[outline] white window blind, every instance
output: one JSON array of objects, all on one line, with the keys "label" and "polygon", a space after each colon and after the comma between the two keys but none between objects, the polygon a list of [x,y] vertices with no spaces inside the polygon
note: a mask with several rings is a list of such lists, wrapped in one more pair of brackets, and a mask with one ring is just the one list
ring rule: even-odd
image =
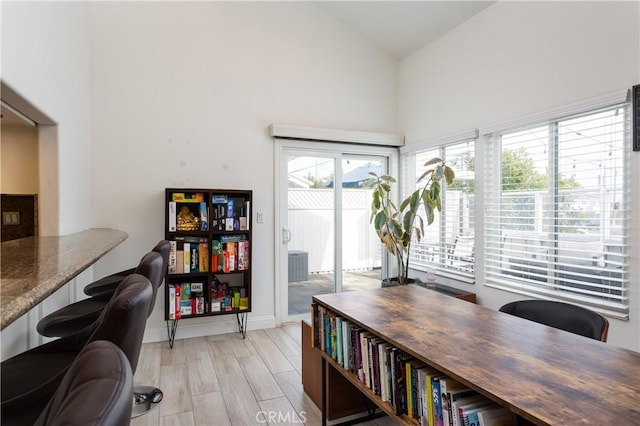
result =
[{"label": "white window blind", "polygon": [[432,158],[439,157],[455,170],[456,178],[454,184],[448,187],[443,181],[442,202],[443,208],[441,213],[437,213],[435,221],[429,226],[425,226],[425,234],[419,243],[414,239],[410,256],[410,268],[417,270],[431,272],[470,283],[475,282],[474,263],[475,246],[474,235],[474,189],[475,143],[473,139],[430,149],[406,153],[403,157],[403,192],[405,196],[421,185],[416,183],[416,179],[423,174],[425,163]]},{"label": "white window blind", "polygon": [[485,190],[485,269],[487,285],[531,296],[565,300],[590,307],[617,318],[628,318],[628,265],[630,202],[629,162],[630,122],[628,104],[614,106],[517,130],[490,134],[487,138]]}]

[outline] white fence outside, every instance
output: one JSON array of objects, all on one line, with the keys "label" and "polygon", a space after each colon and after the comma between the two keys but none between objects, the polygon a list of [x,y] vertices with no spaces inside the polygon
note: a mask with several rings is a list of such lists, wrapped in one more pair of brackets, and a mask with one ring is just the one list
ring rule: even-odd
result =
[{"label": "white fence outside", "polygon": [[[332,272],[334,268],[334,252],[335,246],[334,235],[335,225],[334,214],[333,189],[318,189],[288,188],[288,226],[291,232],[291,240],[288,246],[289,251],[300,250],[308,253],[308,265],[310,273]],[[351,189],[343,188],[342,215],[343,271],[376,268],[381,266],[381,245],[369,220],[370,215],[371,191],[364,189]]]}]

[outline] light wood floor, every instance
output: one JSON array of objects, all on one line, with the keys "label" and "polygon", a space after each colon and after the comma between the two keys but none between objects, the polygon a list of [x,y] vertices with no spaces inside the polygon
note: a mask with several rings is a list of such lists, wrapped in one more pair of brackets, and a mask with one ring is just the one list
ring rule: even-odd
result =
[{"label": "light wood floor", "polygon": [[[248,331],[244,341],[239,333],[177,340],[171,350],[167,342],[143,344],[134,384],[156,386],[164,392],[164,399],[155,410],[132,420],[131,425],[172,425],[187,426],[191,425],[234,426],[265,425],[321,425],[321,412],[302,390],[301,371],[301,324],[292,324],[273,329]],[[396,423],[387,417],[361,424],[372,426],[392,425]],[[271,412],[279,414],[278,421],[268,423],[264,420]]]}]

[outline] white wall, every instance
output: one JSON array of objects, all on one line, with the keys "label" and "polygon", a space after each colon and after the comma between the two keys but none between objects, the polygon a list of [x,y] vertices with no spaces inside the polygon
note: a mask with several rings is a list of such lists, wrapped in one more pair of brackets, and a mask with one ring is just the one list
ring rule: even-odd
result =
[{"label": "white wall", "polygon": [[[253,311],[249,316],[249,327],[274,323],[274,142],[267,136],[267,127],[271,122],[392,133],[396,131],[397,61],[379,50],[309,2],[248,3],[236,2],[194,2],[172,3],[154,2],[90,3],[93,167],[92,182],[93,226],[122,228],[131,237],[96,267],[97,275],[132,265],[164,235],[164,187],[240,188],[254,190],[254,212],[263,212],[266,223],[257,225],[254,215],[253,276]],[[180,321],[177,337],[216,332],[232,326],[236,319],[227,317]],[[166,339],[163,304],[164,296],[159,296],[156,309],[147,325],[146,340]]]},{"label": "white wall", "polygon": [[37,194],[39,189],[38,178],[38,131],[36,127],[26,126],[7,126],[3,125],[0,130],[1,164],[0,192],[4,194]]},{"label": "white wall", "polygon": [[91,151],[89,79],[89,49],[87,4],[78,2],[2,2],[2,69],[1,79],[31,104],[56,122],[57,126],[40,129],[40,226],[41,233],[45,235],[64,235],[87,229],[91,223],[90,185]]},{"label": "white wall", "polygon": [[[450,135],[627,89],[640,82],[640,4],[635,2],[498,2],[427,47],[403,61],[400,66],[399,87],[399,123],[408,144],[443,136]],[[637,215],[632,225],[631,274],[631,317],[629,321],[610,320],[609,343],[640,350],[640,220]],[[485,288],[480,267],[475,287],[480,304],[496,308],[521,296]],[[632,153],[633,212],[640,212],[640,154]],[[482,223],[482,208],[477,211],[477,222]],[[479,163],[477,173],[480,180],[482,171]],[[478,253],[477,262],[482,263],[482,253]]]}]

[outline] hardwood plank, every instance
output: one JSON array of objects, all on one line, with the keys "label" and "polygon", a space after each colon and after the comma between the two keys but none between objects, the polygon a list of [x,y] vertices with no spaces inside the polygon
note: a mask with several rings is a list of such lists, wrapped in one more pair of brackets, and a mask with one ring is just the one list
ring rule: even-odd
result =
[{"label": "hardwood plank", "polygon": [[203,337],[198,337],[194,338],[183,339],[183,350],[186,352],[203,352],[209,350],[208,342],[207,338]]},{"label": "hardwood plank", "polygon": [[185,342],[181,339],[179,340],[175,340],[174,343],[173,348],[169,347],[168,341],[163,343],[165,344],[161,346],[161,365],[168,365],[185,364],[184,349]]},{"label": "hardwood plank", "polygon": [[175,365],[161,366],[161,388],[163,391],[163,400],[159,405],[160,417],[163,417],[185,412],[190,412],[192,409],[191,399],[189,391],[188,378],[188,373],[186,364],[179,364]]},{"label": "hardwood plank", "polygon": [[248,339],[244,339],[240,336],[235,337],[229,337],[228,341],[232,349],[234,356],[239,357],[237,358],[243,357],[250,356],[258,354],[253,345]]},{"label": "hardwood plank", "polygon": [[267,366],[272,373],[276,373],[285,371],[294,370],[293,366],[283,354],[278,349],[272,341],[265,335],[265,339],[260,339],[254,346],[256,350]]},{"label": "hardwood plank", "polygon": [[249,341],[254,342],[262,340],[269,339],[264,330],[260,329],[261,330],[251,330],[246,333],[246,337]]},{"label": "hardwood plank", "polygon": [[235,373],[240,372],[241,369],[236,357],[232,354],[223,354],[221,355],[212,355],[212,360],[214,368],[218,375],[222,374]]},{"label": "hardwood plank", "polygon": [[291,356],[287,356],[287,359],[298,373],[302,374],[302,364],[301,355],[293,355]]},{"label": "hardwood plank", "polygon": [[223,355],[227,354],[231,355],[233,354],[233,350],[231,345],[227,339],[226,335],[222,338],[213,339],[207,338],[207,344],[209,352],[213,355]]},{"label": "hardwood plank", "polygon": [[192,396],[193,410],[193,416],[196,425],[230,426],[231,424],[224,401],[223,397],[221,392],[214,392]]},{"label": "hardwood plank", "polygon": [[297,344],[300,348],[302,344],[301,339],[301,328],[300,321],[296,321],[295,323],[283,324],[282,328]]},{"label": "hardwood plank", "polygon": [[191,412],[186,412],[184,413],[180,413],[172,415],[166,416],[160,418],[160,426],[195,426],[193,415]]},{"label": "hardwood plank", "polygon": [[242,372],[225,374],[219,374],[218,378],[221,388],[222,395],[225,403],[231,424],[236,425],[250,425],[257,424],[256,416],[260,409],[249,384]]},{"label": "hardwood plank", "polygon": [[287,357],[291,356],[300,355],[301,352],[300,347],[282,328],[273,328],[264,330],[267,335],[281,352]]},{"label": "hardwood plank", "polygon": [[250,386],[253,391],[258,402],[268,399],[276,398],[284,396],[284,395],[277,382],[268,369],[261,358],[258,355],[254,356],[238,358],[238,362],[245,375]]},{"label": "hardwood plank", "polygon": [[189,377],[190,392],[191,396],[207,393],[220,391],[220,388],[217,379],[215,370],[209,352],[205,351],[206,352],[187,352],[187,366]]}]

